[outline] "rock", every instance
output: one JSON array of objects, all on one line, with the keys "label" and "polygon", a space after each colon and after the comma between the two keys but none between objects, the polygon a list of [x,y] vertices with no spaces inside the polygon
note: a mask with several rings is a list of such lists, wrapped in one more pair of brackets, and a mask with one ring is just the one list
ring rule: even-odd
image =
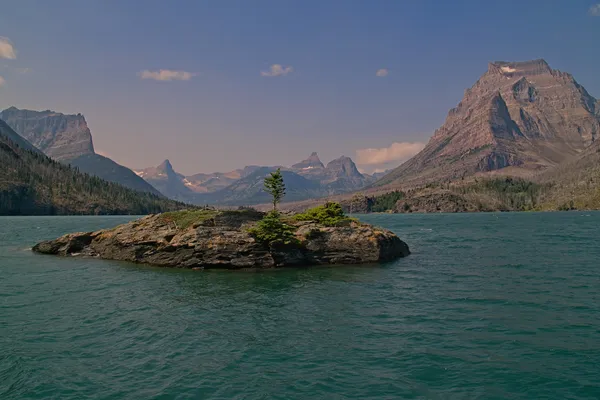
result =
[{"label": "rock", "polygon": [[313,222],[291,222],[296,228],[297,244],[271,246],[260,243],[247,231],[265,215],[256,211],[246,210],[241,211],[202,211],[204,217],[183,227],[167,214],[153,215],[110,229],[93,232],[67,234],[57,239],[39,243],[32,250],[39,253],[66,256],[88,256],[168,267],[198,269],[221,268],[229,269],[260,268],[332,264],[357,264],[383,262],[410,255],[409,247],[391,231],[352,221],[340,227],[326,227]]}]

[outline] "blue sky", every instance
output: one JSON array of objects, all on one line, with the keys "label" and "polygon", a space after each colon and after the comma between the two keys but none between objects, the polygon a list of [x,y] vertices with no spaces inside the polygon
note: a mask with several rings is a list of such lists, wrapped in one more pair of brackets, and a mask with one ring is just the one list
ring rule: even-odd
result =
[{"label": "blue sky", "polygon": [[[248,164],[289,165],[317,150],[324,162],[343,155],[352,156],[366,171],[396,165],[419,148],[443,122],[448,111],[487,68],[487,62],[498,60],[519,61],[544,57],[552,67],[569,72],[594,95],[600,98],[600,6],[597,1],[573,0],[434,1],[430,0],[299,1],[225,0],[212,1],[22,0],[0,0],[0,37],[6,37],[16,54],[0,59],[0,108],[11,106],[84,114],[92,131],[96,148],[124,165],[135,168],[153,166],[168,157],[178,171],[189,173],[231,170]],[[355,152],[368,148],[382,149],[369,152]]]}]

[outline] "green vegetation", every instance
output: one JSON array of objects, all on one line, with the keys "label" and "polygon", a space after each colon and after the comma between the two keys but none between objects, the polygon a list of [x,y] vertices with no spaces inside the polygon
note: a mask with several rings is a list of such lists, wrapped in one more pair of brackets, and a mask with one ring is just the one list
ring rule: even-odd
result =
[{"label": "green vegetation", "polygon": [[248,233],[254,237],[259,242],[269,246],[282,245],[288,245],[297,244],[298,241],[295,236],[296,227],[286,224],[282,219],[280,214],[275,210],[267,214],[252,228],[248,229]]},{"label": "green vegetation", "polygon": [[528,211],[537,209],[543,196],[550,186],[536,183],[525,179],[508,177],[510,178],[501,178],[476,180],[472,183],[452,188],[455,192],[465,195],[472,202],[478,202],[483,209],[494,209],[510,211]]},{"label": "green vegetation", "polygon": [[63,215],[67,214],[90,215],[125,214],[138,215],[177,210],[190,207],[182,203],[174,201],[145,192],[138,192],[114,183],[107,182],[97,177],[80,173],[77,169],[57,162],[39,153],[23,149],[10,140],[4,131],[0,129],[0,215]]},{"label": "green vegetation", "polygon": [[370,210],[372,212],[385,212],[389,210],[393,210],[395,207],[397,202],[405,197],[405,193],[401,191],[393,191],[374,198]]},{"label": "green vegetation", "polygon": [[285,186],[280,168],[279,168],[274,172],[272,172],[269,176],[264,179],[264,190],[272,196],[273,210],[277,210],[277,205],[282,199],[285,195]]},{"label": "green vegetation", "polygon": [[166,222],[175,224],[176,228],[181,229],[186,229],[192,225],[201,223],[211,218],[215,217],[219,213],[215,210],[184,210],[180,211],[168,212],[161,214],[160,218]]},{"label": "green vegetation", "polygon": [[[415,211],[438,212],[473,211],[529,211],[542,209],[541,205],[553,186],[549,183],[542,184],[519,178],[509,178],[491,178],[442,184],[430,184],[404,192],[396,191],[373,197],[367,199],[370,212],[384,212],[388,211],[407,212]],[[568,208],[572,205],[567,203],[562,208]]]},{"label": "green vegetation", "polygon": [[346,216],[340,204],[333,202],[326,202],[324,205],[309,209],[303,213],[298,214],[293,217],[297,221],[313,221],[326,226],[338,226],[349,223],[355,220]]}]

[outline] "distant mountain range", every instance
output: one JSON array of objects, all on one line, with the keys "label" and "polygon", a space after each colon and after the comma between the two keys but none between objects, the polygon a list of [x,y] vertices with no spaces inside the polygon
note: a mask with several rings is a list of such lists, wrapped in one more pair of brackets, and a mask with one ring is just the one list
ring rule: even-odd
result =
[{"label": "distant mountain range", "polygon": [[95,153],[91,133],[83,114],[67,115],[49,110],[43,111],[24,110],[11,107],[0,112],[0,119],[5,121],[12,129],[28,142],[54,160],[77,167],[80,171],[99,177],[110,182],[118,183],[135,190],[160,195],[159,191],[139,177],[130,169],[119,164],[108,158]]},{"label": "distant mountain range", "polygon": [[19,135],[0,119],[0,194],[0,215],[109,214],[144,214],[161,212],[186,208],[185,204],[179,203],[151,193],[134,191],[117,184],[108,182],[96,177],[81,173],[70,166],[53,160],[46,156],[34,146]]},{"label": "distant mountain range", "polygon": [[161,165],[136,171],[137,175],[143,178],[167,197],[198,204],[251,205],[269,201],[269,195],[263,191],[263,178],[278,168],[282,169],[287,190],[285,201],[293,201],[326,196],[349,192],[359,189],[375,181],[373,176],[360,173],[351,158],[343,156],[330,162],[325,167],[315,151],[306,159],[289,167],[263,166],[248,166],[244,168],[224,173],[211,173],[186,176],[175,171],[169,160],[165,160]]}]

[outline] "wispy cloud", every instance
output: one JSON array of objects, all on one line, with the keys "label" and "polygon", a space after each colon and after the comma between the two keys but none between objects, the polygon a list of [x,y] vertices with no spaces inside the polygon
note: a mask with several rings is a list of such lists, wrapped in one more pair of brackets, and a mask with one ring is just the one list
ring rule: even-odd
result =
[{"label": "wispy cloud", "polygon": [[16,72],[18,72],[20,74],[25,74],[30,73],[34,70],[31,68],[25,67],[23,68],[16,68]]},{"label": "wispy cloud", "polygon": [[284,76],[289,74],[289,73],[293,72],[293,68],[292,66],[288,66],[284,67],[280,64],[274,64],[272,65],[271,65],[268,71],[261,71],[261,76],[268,77]]},{"label": "wispy cloud", "polygon": [[4,37],[0,37],[0,58],[12,59],[16,59],[16,52],[13,45],[12,44],[8,38]]},{"label": "wispy cloud", "polygon": [[591,6],[589,10],[590,15],[600,17],[600,3],[598,3],[596,4]]},{"label": "wispy cloud", "polygon": [[186,71],[161,69],[157,71],[144,70],[138,73],[139,77],[142,79],[150,79],[158,81],[172,81],[174,80],[187,81],[198,74],[189,72]]},{"label": "wispy cloud", "polygon": [[1,75],[0,77],[0,86],[3,86],[5,82],[5,80]]},{"label": "wispy cloud", "polygon": [[357,164],[363,166],[370,166],[372,170],[374,166],[384,166],[391,163],[398,163],[408,159],[416,154],[424,148],[425,144],[420,142],[395,142],[388,147],[378,148],[370,148],[360,149],[356,151],[356,156]]},{"label": "wispy cloud", "polygon": [[384,77],[388,76],[389,72],[389,70],[385,68],[383,68],[376,71],[376,76],[379,77]]}]

